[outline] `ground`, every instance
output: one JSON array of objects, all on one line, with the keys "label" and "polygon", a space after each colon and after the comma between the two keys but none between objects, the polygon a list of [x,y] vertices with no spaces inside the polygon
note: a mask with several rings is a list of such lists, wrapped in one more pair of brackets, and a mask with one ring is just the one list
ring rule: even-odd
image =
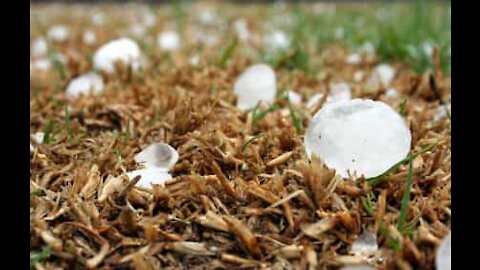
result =
[{"label": "ground", "polygon": [[[51,26],[60,24],[69,27],[69,39],[61,42],[50,41],[45,59],[52,64],[46,71],[30,66],[30,126],[33,149],[30,160],[30,234],[31,266],[37,269],[72,268],[127,269],[226,269],[336,269],[346,264],[369,264],[380,269],[434,269],[437,248],[450,230],[451,181],[450,56],[450,6],[417,2],[413,5],[364,6],[358,5],[310,4],[292,6],[287,4],[251,5],[176,2],[170,6],[110,5],[95,6],[75,5],[31,5],[31,41],[46,34]],[[305,131],[310,119],[326,102],[322,99],[310,108],[305,104],[315,93],[329,93],[332,83],[347,82],[354,98],[369,98],[387,103],[404,116],[412,132],[412,147],[410,156],[377,179],[341,179],[319,159],[308,160],[303,144]],[[93,53],[105,42],[122,36],[131,37],[139,43],[146,62],[138,72],[119,64],[116,75],[102,73],[106,89],[100,94],[68,99],[64,91],[72,79],[91,70]],[[133,159],[135,154],[154,142],[168,143],[179,151],[179,160],[171,172],[173,177],[164,187],[155,184],[152,191],[140,189],[123,174],[140,167]],[[235,80],[249,65],[266,62],[276,70],[277,96],[273,104],[244,111],[237,109],[233,87]],[[172,52],[163,51],[157,47],[157,33],[171,28],[182,36],[182,49]],[[376,234],[378,249],[367,255],[351,254],[352,243],[364,232]],[[264,37],[274,29],[281,29],[289,39],[287,48],[275,50],[264,44]],[[387,85],[371,80],[375,67],[386,62],[395,69],[395,77]],[[245,18],[251,37],[245,41],[237,36],[233,24],[239,18]],[[283,93],[291,89],[303,96],[301,104],[290,104]],[[86,45],[82,39],[85,30],[94,31],[97,41]],[[359,63],[347,63],[346,58],[356,53],[361,57]],[[132,31],[131,25],[143,25],[143,31]],[[44,132],[43,141],[34,140],[37,132]],[[146,14],[154,15],[154,22],[145,22]],[[386,95],[394,88],[397,96]],[[43,57],[31,56],[32,63]]]}]

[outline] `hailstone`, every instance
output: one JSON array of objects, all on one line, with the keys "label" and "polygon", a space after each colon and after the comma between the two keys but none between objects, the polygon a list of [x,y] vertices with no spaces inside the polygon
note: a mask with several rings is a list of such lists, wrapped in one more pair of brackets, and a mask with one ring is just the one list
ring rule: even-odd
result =
[{"label": "hailstone", "polygon": [[353,176],[375,177],[379,175],[407,156],[410,150],[411,138],[411,133],[403,118],[390,106],[380,101],[354,99],[325,104],[312,118],[307,129],[304,142],[307,156],[311,159],[313,154],[320,157],[329,168],[334,168],[341,177],[348,177],[348,171]]},{"label": "hailstone", "polygon": [[395,76],[395,69],[391,66],[387,64],[381,64],[377,66],[376,66],[374,70],[374,76],[377,76],[380,81],[384,86],[388,86]]},{"label": "hailstone", "polygon": [[233,25],[238,38],[243,41],[245,41],[249,39],[250,35],[250,33],[248,29],[248,25],[246,20],[242,18],[243,19],[237,19],[234,23]]},{"label": "hailstone", "polygon": [[47,41],[43,38],[37,38],[32,42],[31,53],[33,57],[39,57],[44,56],[47,54],[48,50],[48,46]]},{"label": "hailstone", "polygon": [[95,43],[96,41],[96,37],[95,32],[91,31],[92,30],[88,30],[84,32],[83,37],[83,43],[87,45],[91,45]]},{"label": "hailstone", "polygon": [[54,41],[59,42],[63,42],[67,40],[69,36],[69,30],[66,26],[62,25],[55,25],[50,28],[47,33],[48,38]]},{"label": "hailstone", "polygon": [[276,30],[272,32],[265,35],[263,40],[264,44],[265,47],[270,50],[284,50],[288,48],[290,44],[290,40],[284,32],[279,30]]},{"label": "hailstone", "polygon": [[162,169],[154,168],[142,168],[144,169],[134,170],[136,171],[127,172],[127,176],[131,179],[139,175],[141,176],[140,180],[135,184],[143,188],[149,189],[151,188],[151,184],[158,184],[162,186],[164,186],[165,182],[170,179],[172,179],[172,176],[166,171]]},{"label": "hailstone", "polygon": [[300,104],[302,100],[302,96],[299,94],[291,90],[286,92],[286,96],[287,96],[291,104],[297,105]]},{"label": "hailstone", "polygon": [[66,96],[70,99],[74,99],[82,95],[87,95],[91,93],[98,94],[102,92],[104,88],[104,85],[102,77],[92,72],[80,76],[72,80],[68,85],[66,91]]},{"label": "hailstone", "polygon": [[178,152],[171,146],[167,144],[161,143],[154,143],[149,146],[137,154],[134,158],[136,162],[145,164],[146,167],[153,167],[165,170],[166,171],[171,170],[178,160],[179,156]]},{"label": "hailstone", "polygon": [[374,252],[378,250],[377,238],[376,235],[370,232],[365,232],[358,237],[352,245],[351,252],[356,255],[366,255]]},{"label": "hailstone", "polygon": [[451,268],[451,231],[442,241],[437,252],[436,261],[436,268],[439,270],[450,270]]},{"label": "hailstone", "polygon": [[110,73],[115,73],[115,63],[118,61],[130,66],[135,71],[139,69],[141,64],[141,52],[139,47],[137,43],[132,40],[128,38],[119,38],[121,39],[114,40],[107,43],[98,49],[95,53],[93,59],[94,64],[94,68],[100,70]]},{"label": "hailstone", "polygon": [[356,53],[348,55],[345,59],[345,62],[348,64],[355,65],[360,63],[361,61],[361,55],[357,53]]},{"label": "hailstone", "polygon": [[42,71],[46,71],[50,69],[52,65],[50,59],[46,58],[41,58],[34,60],[31,64],[31,68],[35,70]]},{"label": "hailstone", "polygon": [[162,50],[169,51],[175,51],[179,49],[180,49],[181,43],[180,37],[177,32],[169,30],[163,32],[159,34],[157,41],[158,45]]},{"label": "hailstone", "polygon": [[246,69],[237,79],[234,86],[234,92],[237,96],[237,107],[242,110],[246,110],[254,108],[260,100],[271,104],[275,99],[277,89],[275,72],[271,67],[265,64],[256,64]]}]

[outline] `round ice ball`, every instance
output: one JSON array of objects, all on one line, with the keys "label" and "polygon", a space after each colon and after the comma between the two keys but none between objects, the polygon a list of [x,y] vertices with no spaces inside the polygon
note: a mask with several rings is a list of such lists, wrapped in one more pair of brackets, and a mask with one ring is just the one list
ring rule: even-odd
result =
[{"label": "round ice ball", "polygon": [[139,47],[137,43],[132,40],[128,38],[122,38],[110,41],[98,49],[95,53],[93,60],[95,69],[101,70],[110,73],[115,73],[115,63],[118,61],[123,63],[123,64],[131,66],[134,71],[140,67],[141,59],[141,52]]},{"label": "round ice ball", "polygon": [[314,116],[310,122],[305,135],[305,148],[307,156],[311,159],[313,154],[321,158],[329,168],[334,168],[341,177],[348,177],[348,172],[354,176],[374,177],[379,175],[407,156],[410,150],[411,138],[411,133],[403,118],[393,109],[383,102],[359,99],[341,101],[324,105]]},{"label": "round ice ball", "polygon": [[242,110],[247,110],[256,106],[259,101],[263,101],[267,103],[272,103],[275,99],[277,89],[275,72],[271,67],[265,64],[256,64],[246,69],[237,79],[234,86],[234,91],[237,96],[237,107]]},{"label": "round ice ball", "polygon": [[80,76],[72,80],[68,85],[66,91],[66,96],[70,99],[74,99],[82,95],[87,95],[91,93],[95,94],[99,94],[103,91],[104,87],[103,79],[98,75],[92,72]]},{"label": "round ice ball", "polygon": [[159,34],[159,35],[157,39],[158,46],[163,50],[168,51],[175,51],[180,49],[181,45],[181,39],[178,33],[174,31],[168,30]]},{"label": "round ice ball", "polygon": [[436,258],[436,268],[439,270],[450,270],[451,268],[451,231],[442,241],[438,250]]}]

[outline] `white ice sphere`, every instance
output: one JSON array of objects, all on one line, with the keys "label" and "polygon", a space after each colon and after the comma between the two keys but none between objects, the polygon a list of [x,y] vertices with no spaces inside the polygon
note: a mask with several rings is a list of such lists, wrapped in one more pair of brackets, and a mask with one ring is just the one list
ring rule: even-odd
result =
[{"label": "white ice sphere", "polygon": [[345,59],[345,62],[348,64],[355,65],[360,63],[361,61],[361,55],[357,53],[356,53],[348,55]]},{"label": "white ice sphere", "polygon": [[31,154],[34,150],[35,148],[34,147],[30,142],[30,152]]},{"label": "white ice sphere", "polygon": [[399,97],[399,95],[398,91],[394,88],[388,88],[385,93],[385,96],[389,99],[395,99]]},{"label": "white ice sphere", "polygon": [[94,94],[98,94],[102,92],[104,88],[104,85],[102,77],[92,72],[80,76],[72,80],[68,85],[66,91],[66,96],[70,99],[74,99],[82,95],[87,95],[91,93]]},{"label": "white ice sphere", "polygon": [[410,150],[411,138],[411,133],[403,118],[392,108],[383,102],[364,99],[354,99],[325,104],[312,118],[307,129],[304,142],[307,156],[311,159],[313,154],[321,158],[328,167],[335,169],[338,174],[343,177],[348,177],[347,171],[354,176],[374,177],[379,175],[407,156]]},{"label": "white ice sphere", "polygon": [[143,24],[147,27],[151,27],[155,25],[157,20],[157,17],[152,12],[146,11],[148,12],[144,12],[143,17]]},{"label": "white ice sphere", "polygon": [[246,69],[237,79],[234,86],[234,92],[237,96],[237,107],[242,110],[247,110],[256,106],[259,101],[263,101],[267,103],[272,103],[275,99],[277,89],[275,72],[271,67],[265,64],[256,64]]},{"label": "white ice sphere", "polygon": [[132,179],[139,175],[142,177],[139,180],[136,185],[147,189],[151,189],[151,184],[158,184],[162,186],[164,186],[165,182],[170,179],[172,179],[172,177],[169,173],[164,170],[156,168],[143,168],[145,169],[134,170],[136,171],[127,172],[127,175],[131,181]]},{"label": "white ice sphere", "polygon": [[434,48],[434,45],[432,43],[428,42],[423,42],[422,44],[422,48],[425,53],[426,54],[430,57],[432,57]]},{"label": "white ice sphere", "polygon": [[[433,120],[436,122],[437,122],[444,119],[444,118],[448,117],[448,115],[449,113],[451,116],[451,102],[449,102],[444,105],[442,105],[438,106],[435,112]],[[447,110],[448,112],[448,114],[447,115]]]},{"label": "white ice sphere", "polygon": [[44,132],[38,132],[34,133],[34,138],[33,138],[36,144],[40,144],[43,143],[44,137],[45,136]]},{"label": "white ice sphere", "polygon": [[95,69],[102,70],[109,73],[115,73],[115,64],[117,61],[121,62],[126,65],[131,66],[134,71],[139,70],[141,63],[141,54],[140,49],[137,43],[132,40],[128,38],[119,38],[121,39],[114,40],[107,43],[98,49],[95,53],[93,59]]},{"label": "white ice sphere", "polygon": [[367,255],[377,251],[378,249],[377,239],[376,235],[370,232],[366,232],[358,236],[358,237],[352,245],[351,252],[356,255]]},{"label": "white ice sphere", "polygon": [[329,97],[327,98],[327,102],[336,102],[346,100],[350,100],[352,96],[350,86],[346,83],[341,82],[343,83],[336,83],[331,85]]},{"label": "white ice sphere", "polygon": [[44,39],[46,38],[37,38],[32,42],[31,53],[33,57],[39,57],[44,56],[47,54],[48,50],[48,45],[46,40]]},{"label": "white ice sphere", "polygon": [[192,55],[189,59],[189,61],[190,65],[195,66],[197,66],[200,62],[200,56],[199,54],[196,54]]},{"label": "white ice sphere", "polygon": [[62,25],[54,25],[48,30],[47,34],[48,38],[54,41],[59,42],[63,42],[67,40],[69,36],[69,30],[66,26]]},{"label": "white ice sphere", "polygon": [[145,34],[146,30],[146,27],[143,25],[139,23],[134,23],[136,24],[131,25],[129,29],[130,33],[135,37],[141,37]]},{"label": "white ice sphere", "polygon": [[343,39],[345,36],[345,31],[343,27],[337,27],[334,32],[334,35],[336,39]]},{"label": "white ice sphere", "polygon": [[451,231],[442,241],[437,252],[436,261],[436,266],[437,270],[450,270],[451,268]]},{"label": "white ice sphere", "polygon": [[161,169],[165,171],[170,171],[177,162],[179,158],[178,152],[171,146],[167,144],[161,143],[154,143],[149,146],[137,154],[135,155],[134,159],[136,162],[144,164],[147,168],[151,167]]},{"label": "white ice sphere", "polygon": [[279,30],[276,30],[272,32],[265,35],[264,38],[263,43],[264,41],[264,46],[269,50],[283,50],[287,49],[290,45],[290,41],[286,34],[284,32]]},{"label": "white ice sphere", "polygon": [[84,32],[83,37],[83,43],[87,45],[91,45],[95,43],[96,41],[96,34],[92,30],[88,30]]},{"label": "white ice sphere", "polygon": [[246,20],[242,18],[243,19],[237,19],[234,23],[233,25],[238,38],[243,41],[245,41],[249,39],[250,35],[250,33],[248,29],[248,25]]},{"label": "white ice sphere", "polygon": [[105,15],[103,13],[97,12],[93,14],[91,18],[92,24],[96,26],[101,26],[105,24],[106,20]]},{"label": "white ice sphere", "polygon": [[375,46],[372,42],[368,41],[364,43],[360,48],[360,52],[365,52],[363,53],[371,54],[375,53]]},{"label": "white ice sphere", "polygon": [[162,50],[169,51],[175,51],[179,49],[180,49],[181,44],[181,40],[179,34],[174,31],[168,30],[159,34],[157,41],[158,45]]},{"label": "white ice sphere", "polygon": [[46,58],[39,58],[41,59],[37,59],[32,62],[31,67],[32,69],[40,71],[46,71],[50,69],[52,65],[50,59]]},{"label": "white ice sphere", "polygon": [[374,70],[374,76],[378,76],[378,79],[379,77],[381,83],[385,86],[388,86],[395,76],[395,70],[391,65],[385,64],[381,64],[377,66],[376,66]]},{"label": "white ice sphere", "polygon": [[301,103],[302,99],[302,96],[299,94],[291,90],[286,92],[286,96],[287,96],[291,104],[297,105]]},{"label": "white ice sphere", "polygon": [[355,72],[353,76],[353,80],[356,82],[361,82],[363,80],[364,76],[364,72],[360,70],[359,70]]}]

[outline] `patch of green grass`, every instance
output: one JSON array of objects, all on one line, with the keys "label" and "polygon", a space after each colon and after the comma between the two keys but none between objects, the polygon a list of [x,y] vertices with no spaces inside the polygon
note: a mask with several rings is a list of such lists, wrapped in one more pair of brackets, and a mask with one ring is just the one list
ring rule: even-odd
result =
[{"label": "patch of green grass", "polygon": [[259,101],[256,106],[252,109],[252,124],[255,125],[269,113],[270,113],[278,109],[280,109],[279,108],[278,104],[275,103],[273,104],[268,108],[262,111],[259,111],[259,107],[261,103],[261,101]]},{"label": "patch of green grass", "polygon": [[244,154],[246,150],[248,145],[254,141],[258,139],[264,135],[260,133],[261,134],[258,134],[254,136],[248,140],[243,143],[242,146],[242,152],[244,152]]},{"label": "patch of green grass", "polygon": [[400,115],[404,116],[406,115],[406,111],[407,105],[408,100],[405,98],[399,105],[399,111]]},{"label": "patch of green grass", "polygon": [[400,211],[398,222],[398,226],[397,226],[400,231],[404,229],[405,224],[408,212],[409,205],[410,201],[411,188],[412,184],[413,166],[413,161],[411,158],[409,161],[407,179],[406,185],[403,197],[401,202],[401,206]]},{"label": "patch of green grass", "polygon": [[362,201],[362,205],[369,215],[372,216],[374,213],[375,208],[375,204],[372,200],[372,198],[368,192],[366,196]]},{"label": "patch of green grass", "polygon": [[287,95],[287,97],[288,105],[290,113],[291,119],[292,117],[292,122],[295,128],[297,133],[300,133],[303,128],[303,124],[302,123],[299,119],[296,113],[296,109],[294,109],[292,105]]},{"label": "patch of green grass", "polygon": [[49,144],[53,142],[56,131],[55,129],[56,129],[54,120],[50,118],[44,128],[44,134],[43,143],[45,144]]},{"label": "patch of green grass", "polygon": [[235,38],[228,46],[223,49],[222,50],[221,56],[220,59],[220,64],[221,66],[225,66],[226,62],[232,57],[234,52],[237,47],[238,43],[237,39]]},{"label": "patch of green grass", "polygon": [[65,105],[64,108],[65,113],[64,120],[64,126],[68,133],[68,137],[70,141],[73,137],[73,134],[71,126],[69,110],[67,105]]},{"label": "patch of green grass", "polygon": [[51,248],[48,246],[44,246],[41,251],[38,251],[30,252],[30,269],[33,269],[36,263],[40,262],[50,257],[51,253]]},{"label": "patch of green grass", "polygon": [[30,196],[44,196],[45,194],[45,192],[43,190],[39,189],[30,193]]},{"label": "patch of green grass", "polygon": [[423,155],[424,154],[432,149],[436,146],[438,142],[435,142],[425,147],[421,150],[415,153],[410,153],[407,157],[402,160],[398,162],[385,172],[378,176],[365,179],[374,187],[384,180],[387,176],[398,168],[398,167],[407,162],[410,162],[410,160],[413,160],[419,156]]}]

